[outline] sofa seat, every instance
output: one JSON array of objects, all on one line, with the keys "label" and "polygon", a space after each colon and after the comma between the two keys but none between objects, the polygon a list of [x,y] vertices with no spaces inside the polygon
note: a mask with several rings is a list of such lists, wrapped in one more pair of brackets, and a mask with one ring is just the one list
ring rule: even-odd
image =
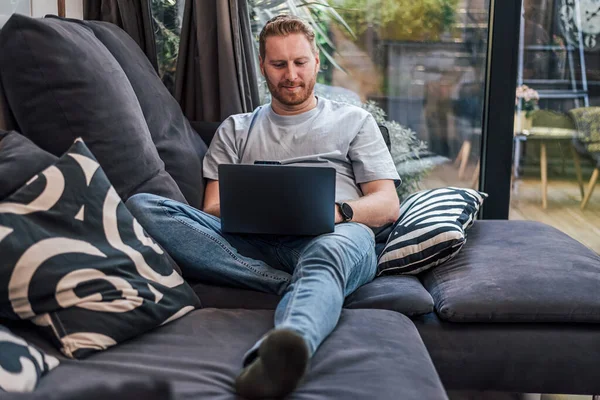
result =
[{"label": "sofa seat", "polygon": [[[413,276],[386,276],[380,277],[361,287],[347,297],[344,307],[350,309],[381,309],[399,312],[408,316],[414,316],[426,314],[433,311],[433,299],[417,278]],[[226,309],[275,309],[281,297],[276,295],[248,290],[210,285],[199,282],[191,282],[192,287],[199,297],[203,307],[212,307]]]},{"label": "sofa seat", "polygon": [[454,322],[558,322],[600,323],[600,256],[567,235],[552,227],[538,222],[522,221],[477,221],[468,232],[468,241],[455,258],[423,274],[422,279],[424,285],[434,298],[436,311],[441,319]]},{"label": "sofa seat", "polygon": [[[86,387],[109,386],[127,379],[151,378],[168,381],[171,385],[174,399],[236,399],[233,388],[235,378],[241,369],[241,360],[246,350],[272,327],[273,310],[221,310],[209,308],[195,311],[174,322],[81,361],[62,360],[62,364],[42,379],[36,391],[36,395],[50,394],[58,388],[72,388],[75,392]],[[312,360],[309,374],[291,399],[413,399],[447,399],[444,389],[417,330],[408,318],[398,313],[380,310],[345,310],[336,329],[323,344]]]},{"label": "sofa seat", "polygon": [[572,393],[593,395],[600,393],[599,365],[600,355],[600,324],[550,323],[458,323],[443,321],[434,313],[412,319],[425,344],[444,385],[447,390],[486,390],[506,392],[533,393]]}]

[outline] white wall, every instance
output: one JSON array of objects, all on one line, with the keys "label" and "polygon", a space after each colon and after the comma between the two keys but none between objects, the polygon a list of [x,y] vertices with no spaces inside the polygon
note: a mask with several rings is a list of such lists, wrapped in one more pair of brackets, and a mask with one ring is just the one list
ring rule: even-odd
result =
[{"label": "white wall", "polygon": [[[32,12],[32,17],[42,17],[47,14],[58,14],[57,0],[31,0]],[[66,0],[66,17],[82,19],[83,17],[83,0]]]},{"label": "white wall", "polygon": [[57,2],[53,0],[31,0],[32,16],[35,17],[42,17],[47,14],[57,14]]},{"label": "white wall", "polygon": [[72,18],[83,19],[83,0],[66,0],[66,17]]}]

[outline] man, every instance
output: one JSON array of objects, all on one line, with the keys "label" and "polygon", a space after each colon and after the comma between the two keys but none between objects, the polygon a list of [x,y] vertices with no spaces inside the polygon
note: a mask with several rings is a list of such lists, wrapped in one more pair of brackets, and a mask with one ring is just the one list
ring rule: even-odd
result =
[{"label": "man", "polygon": [[[260,67],[272,96],[272,102],[250,113],[231,116],[221,124],[204,159],[204,175],[208,180],[203,211],[167,199],[145,194],[132,197],[127,204],[146,229],[178,263],[186,276],[217,284],[241,287],[283,295],[275,313],[275,328],[264,336],[243,358],[244,368],[235,383],[238,393],[248,398],[279,397],[293,391],[307,370],[309,359],[337,324],[345,297],[374,278],[376,271],[373,231],[368,227],[379,227],[395,221],[400,213],[394,184],[399,178],[374,118],[361,108],[317,98],[314,89],[320,63],[313,30],[303,20],[290,16],[278,16],[267,22],[260,35]],[[252,163],[256,160],[292,161],[296,164],[319,162],[336,168],[336,202],[346,203],[335,208],[335,232],[311,238],[289,236],[237,235],[222,233],[220,222],[218,165],[222,163]]]}]

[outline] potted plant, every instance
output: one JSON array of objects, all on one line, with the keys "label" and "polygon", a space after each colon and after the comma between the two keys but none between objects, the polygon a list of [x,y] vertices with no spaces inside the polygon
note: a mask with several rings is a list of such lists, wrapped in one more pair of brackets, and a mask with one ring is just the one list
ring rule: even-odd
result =
[{"label": "potted plant", "polygon": [[533,111],[538,109],[539,93],[526,85],[522,85],[517,87],[516,91],[515,102],[514,131],[516,133],[522,133],[530,129],[531,129],[531,114]]}]

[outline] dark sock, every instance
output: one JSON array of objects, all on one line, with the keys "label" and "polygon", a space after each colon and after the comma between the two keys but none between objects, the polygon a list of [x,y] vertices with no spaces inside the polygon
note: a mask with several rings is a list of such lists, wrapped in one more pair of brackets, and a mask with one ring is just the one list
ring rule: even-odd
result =
[{"label": "dark sock", "polygon": [[239,394],[249,399],[253,399],[285,396],[294,390],[306,372],[309,358],[309,351],[305,340],[297,333],[291,330],[283,329],[273,331],[267,335],[259,347],[257,357],[243,370],[236,380],[236,389]]}]

